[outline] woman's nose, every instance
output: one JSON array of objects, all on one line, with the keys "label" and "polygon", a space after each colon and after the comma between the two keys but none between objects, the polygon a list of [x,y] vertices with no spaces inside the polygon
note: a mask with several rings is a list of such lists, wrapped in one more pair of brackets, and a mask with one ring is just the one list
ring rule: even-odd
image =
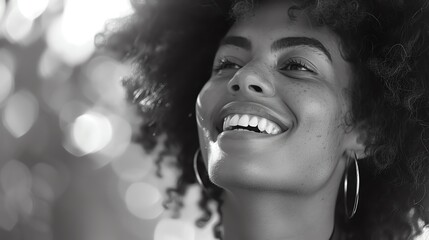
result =
[{"label": "woman's nose", "polygon": [[259,74],[255,71],[249,69],[247,70],[243,68],[237,72],[234,76],[228,83],[228,91],[234,95],[239,94],[258,96],[266,97],[270,97],[274,96],[275,92],[274,86],[270,81]]}]

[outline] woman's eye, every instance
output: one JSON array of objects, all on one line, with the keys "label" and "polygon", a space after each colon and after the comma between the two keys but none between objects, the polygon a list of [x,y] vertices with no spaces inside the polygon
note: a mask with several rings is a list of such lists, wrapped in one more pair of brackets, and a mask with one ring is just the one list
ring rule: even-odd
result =
[{"label": "woman's eye", "polygon": [[229,69],[240,69],[242,66],[231,61],[227,59],[221,59],[219,62],[213,69],[214,72],[218,72],[222,70]]},{"label": "woman's eye", "polygon": [[307,71],[313,73],[314,73],[314,71],[304,63],[299,60],[291,60],[285,64],[280,70],[291,71]]}]

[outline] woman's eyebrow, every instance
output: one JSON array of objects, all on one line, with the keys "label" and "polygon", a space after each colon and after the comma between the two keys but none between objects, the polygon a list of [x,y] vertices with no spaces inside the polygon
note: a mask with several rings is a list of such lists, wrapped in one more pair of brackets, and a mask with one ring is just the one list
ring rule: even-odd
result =
[{"label": "woman's eyebrow", "polygon": [[310,47],[315,48],[320,51],[332,62],[331,54],[330,53],[324,45],[319,41],[313,38],[303,37],[286,37],[277,40],[272,44],[271,49],[272,52],[276,52],[282,50],[286,48],[297,46],[306,46]]},{"label": "woman's eyebrow", "polygon": [[252,49],[252,45],[249,39],[239,36],[227,36],[221,40],[220,45],[220,46],[227,45],[231,45],[239,47],[249,51]]}]

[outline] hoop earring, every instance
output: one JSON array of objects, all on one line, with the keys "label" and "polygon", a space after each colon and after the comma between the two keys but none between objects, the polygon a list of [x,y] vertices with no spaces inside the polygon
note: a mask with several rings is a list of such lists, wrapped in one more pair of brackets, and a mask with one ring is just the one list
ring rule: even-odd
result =
[{"label": "hoop earring", "polygon": [[354,162],[356,174],[356,188],[354,201],[353,206],[351,213],[350,212],[348,206],[348,172],[350,167],[350,163],[347,164],[347,170],[345,171],[344,184],[344,192],[345,212],[348,219],[352,219],[355,214],[356,213],[359,201],[360,180],[360,178],[359,169],[357,161],[358,159],[356,153],[354,155]]},{"label": "hoop earring", "polygon": [[201,152],[202,151],[198,148],[194,155],[193,160],[193,167],[196,179],[199,185],[200,185],[206,192],[208,188],[207,184],[205,184],[200,174],[198,169],[198,165],[199,161],[198,162],[198,157]]}]

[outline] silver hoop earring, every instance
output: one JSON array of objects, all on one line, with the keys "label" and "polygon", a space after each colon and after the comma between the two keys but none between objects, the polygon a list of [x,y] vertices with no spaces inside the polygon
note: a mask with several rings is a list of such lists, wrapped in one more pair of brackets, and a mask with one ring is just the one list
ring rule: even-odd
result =
[{"label": "silver hoop earring", "polygon": [[347,164],[347,168],[345,172],[344,183],[344,193],[345,211],[347,218],[350,219],[354,216],[357,210],[358,205],[359,201],[360,180],[359,170],[356,153],[354,155],[354,162],[356,174],[356,188],[354,201],[352,210],[351,212],[349,211],[348,202],[348,172],[351,164],[349,163]]},{"label": "silver hoop earring", "polygon": [[200,186],[206,191],[208,186],[205,184],[204,183],[198,169],[198,157],[201,152],[199,148],[198,148],[194,155],[193,160],[193,167],[196,179]]}]

